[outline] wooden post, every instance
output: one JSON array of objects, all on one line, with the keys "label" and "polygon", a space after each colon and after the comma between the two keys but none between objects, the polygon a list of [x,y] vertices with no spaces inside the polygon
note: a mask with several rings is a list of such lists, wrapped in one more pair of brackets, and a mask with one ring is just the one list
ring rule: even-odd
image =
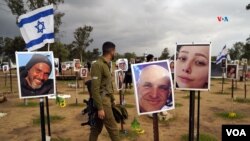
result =
[{"label": "wooden post", "polygon": [[222,95],[224,92],[224,88],[223,90],[224,84],[224,78],[225,68],[221,68],[223,69],[222,78]]},{"label": "wooden post", "polygon": [[234,96],[234,79],[232,79],[232,87],[231,91],[232,89],[231,93],[231,97],[233,100]]},{"label": "wooden post", "polygon": [[159,141],[159,133],[158,120],[158,114],[157,113],[153,113],[153,127],[154,141]]}]

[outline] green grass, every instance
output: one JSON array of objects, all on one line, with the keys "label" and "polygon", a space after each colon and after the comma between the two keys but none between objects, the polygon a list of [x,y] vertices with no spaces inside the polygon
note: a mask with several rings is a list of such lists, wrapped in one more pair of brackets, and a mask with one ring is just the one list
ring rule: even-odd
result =
[{"label": "green grass", "polygon": [[127,104],[129,103],[125,104],[125,108],[134,108],[136,106],[133,104]]},{"label": "green grass", "polygon": [[69,138],[55,137],[57,138],[51,138],[51,140],[49,141],[71,141],[71,139]]},{"label": "green grass", "polygon": [[238,103],[250,103],[250,99],[240,98],[236,98],[234,101]]},{"label": "green grass", "polygon": [[39,103],[37,102],[28,101],[28,104],[26,106],[24,102],[17,104],[18,107],[38,107],[39,105]]},{"label": "green grass", "polygon": [[[54,123],[62,120],[66,118],[65,117],[57,115],[51,115],[50,118],[50,123]],[[40,117],[35,117],[37,118],[33,119],[33,124],[36,125],[40,125]],[[45,117],[45,123],[47,123],[47,117]]]},{"label": "green grass", "polygon": [[182,107],[184,105],[180,103],[175,103],[175,107]]},{"label": "green grass", "polygon": [[[199,141],[219,141],[216,139],[217,138],[212,135],[205,133],[200,133]],[[181,141],[188,141],[188,137],[190,137],[186,134],[185,134],[181,136]]]},{"label": "green grass", "polygon": [[230,117],[229,114],[231,112],[218,112],[220,113],[216,113],[215,112],[216,116],[221,117],[221,118],[230,120],[241,119],[245,117],[246,116],[241,113],[235,112],[233,112],[237,114],[236,115],[235,117]]},{"label": "green grass", "polygon": [[67,104],[66,107],[68,106],[73,107],[86,107],[86,104],[81,103],[75,104],[77,103],[69,103],[71,104]]}]

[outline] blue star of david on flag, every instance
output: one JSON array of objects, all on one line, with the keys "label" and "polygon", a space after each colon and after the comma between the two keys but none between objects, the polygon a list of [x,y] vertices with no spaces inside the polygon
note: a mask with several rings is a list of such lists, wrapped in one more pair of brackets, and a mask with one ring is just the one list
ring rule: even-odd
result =
[{"label": "blue star of david on flag", "polygon": [[34,27],[37,28],[37,33],[43,33],[43,31],[45,28],[44,22],[42,22],[38,21],[36,26]]},{"label": "blue star of david on flag", "polygon": [[18,23],[21,33],[26,44],[26,48],[30,51],[36,50],[44,46],[45,46],[46,43],[54,43],[54,12],[53,5],[49,5],[44,7],[43,7],[19,16]]}]

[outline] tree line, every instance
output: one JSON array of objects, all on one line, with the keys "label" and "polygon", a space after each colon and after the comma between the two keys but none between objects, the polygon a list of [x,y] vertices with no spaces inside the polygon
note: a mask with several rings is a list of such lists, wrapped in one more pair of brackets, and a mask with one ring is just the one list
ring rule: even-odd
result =
[{"label": "tree line", "polygon": [[[51,44],[50,50],[54,52],[54,56],[60,59],[60,61],[64,61],[73,60],[74,58],[78,58],[82,61],[91,61],[96,60],[101,53],[98,48],[93,47],[92,51],[88,50],[87,49],[94,40],[92,39],[90,35],[93,30],[93,27],[89,25],[85,25],[81,27],[76,28],[74,35],[74,42],[67,44],[63,44],[60,40],[60,26],[62,23],[62,18],[66,14],[57,10],[57,9],[60,4],[64,3],[64,0],[36,0],[38,1],[30,0],[4,0],[10,9],[13,15],[15,15],[17,20],[20,15],[24,14],[29,11],[51,4],[54,4],[56,8],[54,16],[54,20],[55,24],[54,28],[55,34],[55,43]],[[0,37],[0,57],[1,55],[3,60],[10,58],[15,63],[15,51],[25,51],[25,43],[22,37],[18,36],[13,38],[5,37]],[[233,47],[229,49],[229,53],[232,60],[238,60],[244,58],[250,59],[250,35],[246,40],[246,42],[236,42]],[[127,52],[123,54],[117,54],[115,58],[134,58],[138,57],[134,52]],[[158,59],[161,60],[165,59],[169,59],[170,55],[168,47],[165,47],[162,52]],[[47,45],[39,50],[43,51],[47,50]],[[250,8],[250,3],[245,7],[248,11]],[[217,57],[213,56],[212,59],[213,60]],[[140,56],[141,58],[145,56]],[[172,55],[171,59],[173,59]]]}]

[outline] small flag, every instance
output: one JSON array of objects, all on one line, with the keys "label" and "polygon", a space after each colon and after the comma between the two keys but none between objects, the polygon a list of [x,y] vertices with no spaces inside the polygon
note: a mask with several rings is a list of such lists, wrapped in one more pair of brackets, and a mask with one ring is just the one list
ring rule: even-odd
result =
[{"label": "small flag", "polygon": [[54,14],[53,5],[49,5],[44,7],[43,7],[22,15],[18,18],[18,25],[20,29],[21,33],[26,44],[26,49],[27,47],[28,51],[32,51],[38,49],[42,47],[47,43],[53,43],[54,41]]},{"label": "small flag", "polygon": [[227,50],[226,45],[225,45],[222,50],[218,55],[216,59],[216,64],[217,64],[221,63],[222,59],[225,59],[223,58],[227,59],[227,52],[228,54]]}]

